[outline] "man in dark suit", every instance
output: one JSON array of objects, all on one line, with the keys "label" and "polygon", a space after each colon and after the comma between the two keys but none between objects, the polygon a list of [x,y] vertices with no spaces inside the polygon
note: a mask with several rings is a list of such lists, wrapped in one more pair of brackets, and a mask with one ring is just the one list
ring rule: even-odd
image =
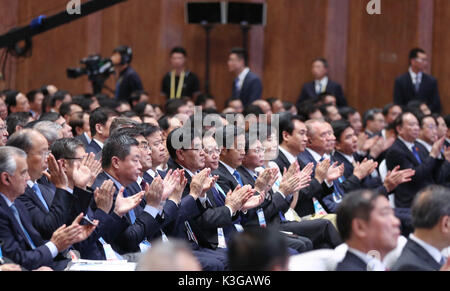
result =
[{"label": "man in dark suit", "polygon": [[91,142],[87,148],[86,147],[86,152],[89,153],[93,152],[94,154],[98,154],[102,150],[104,143],[110,134],[110,128],[111,124],[114,119],[118,114],[113,109],[99,107],[90,114],[89,122],[91,133],[92,138]]},{"label": "man in dark suit", "polygon": [[[214,269],[221,266],[216,266],[217,261],[221,262],[223,269],[228,269],[228,264],[225,251],[213,239],[214,234],[218,235],[217,229],[232,225],[232,223],[240,214],[240,209],[244,201],[239,199],[230,199],[222,206],[216,205],[213,193],[210,191],[213,186],[214,179],[209,177],[210,169],[203,169],[205,166],[205,156],[200,132],[196,132],[191,128],[182,127],[175,130],[170,133],[167,139],[167,149],[171,157],[168,163],[169,169],[176,170],[183,170],[187,184],[184,189],[182,202],[183,214],[177,221],[172,235],[190,241],[194,254],[199,260],[204,270],[207,266],[212,264]],[[195,206],[186,207],[183,202],[191,206],[193,201]],[[199,181],[201,186],[200,193],[198,193]],[[208,172],[208,177],[202,177]],[[176,145],[175,141],[181,143]],[[226,238],[225,233],[223,233],[225,240]],[[199,174],[194,174],[201,170]]]},{"label": "man in dark suit", "polygon": [[[297,182],[294,187],[289,186],[291,179],[287,173],[282,178],[282,179],[277,191],[271,189],[272,185],[268,186],[269,190],[266,193],[267,198],[261,206],[267,225],[283,231],[292,232],[296,237],[287,236],[288,246],[297,249],[300,253],[306,250],[296,248],[297,240],[303,241],[307,248],[335,247],[341,242],[335,229],[329,221],[321,219],[297,222],[289,221],[285,218],[284,214],[289,208],[293,199],[293,194],[297,192],[302,187],[304,187],[303,183]],[[244,184],[249,184],[257,188],[262,187],[257,185],[264,172],[258,174],[255,169],[262,166],[263,162],[263,154],[259,153],[262,148],[262,143],[258,140],[252,141],[246,134],[246,154],[241,166],[237,169],[241,176]],[[255,210],[248,212],[248,218],[245,224],[249,227],[250,226],[258,225],[258,216]],[[298,171],[298,165],[295,164],[289,167],[291,172],[296,166]]]},{"label": "man in dark suit", "polygon": [[[145,239],[151,237],[156,233],[160,231],[161,226],[166,218],[176,216],[172,213],[177,211],[177,205],[173,202],[168,202],[161,214],[159,208],[161,200],[161,195],[162,189],[156,190],[152,186],[145,191],[145,198],[146,204],[144,208],[137,207],[125,214],[122,218],[127,227],[111,243],[112,248],[119,254],[131,253],[141,251],[144,246],[140,244],[145,243]],[[94,183],[93,188],[100,187],[104,181],[109,179],[114,182],[115,192],[114,196],[116,200],[119,193],[122,193],[121,188],[124,188],[123,197],[129,197],[130,195],[125,188],[137,180],[142,168],[139,161],[141,156],[141,152],[139,148],[139,144],[137,140],[124,134],[119,134],[109,138],[102,153],[102,167],[104,171],[100,173]],[[94,202],[91,207],[94,212],[97,207]],[[135,195],[142,196],[142,192]],[[168,215],[163,215],[165,210]]]},{"label": "man in dark suit", "polygon": [[396,247],[398,238],[400,234],[400,222],[395,216],[388,200],[381,194],[368,190],[357,190],[346,195],[341,202],[337,212],[337,226],[342,238],[348,246],[348,250],[345,257],[337,266],[337,271],[367,271],[372,270],[383,271],[386,269],[382,261],[386,255]]},{"label": "man in dark suit", "polygon": [[395,80],[394,91],[394,103],[403,106],[407,106],[408,102],[415,100],[425,101],[432,112],[439,113],[441,112],[441,104],[437,81],[434,77],[425,73],[424,72],[428,62],[427,56],[424,50],[417,48],[410,51],[409,60],[410,67],[408,72],[400,76]]},{"label": "man in dark suit", "polygon": [[328,78],[328,72],[329,66],[327,60],[322,58],[318,58],[313,61],[312,66],[312,73],[314,80],[303,85],[297,104],[299,104],[307,100],[318,100],[319,95],[326,92],[331,94],[335,96],[337,104],[336,103],[337,107],[342,107],[347,106],[347,102],[343,94],[343,91],[341,85],[333,81]]},{"label": "man in dark suit", "polygon": [[54,179],[52,180],[57,184],[55,189],[39,184],[36,181],[42,176],[42,172],[46,170],[48,166],[47,162],[48,148],[48,143],[44,136],[35,130],[27,129],[16,133],[12,136],[8,142],[8,146],[13,146],[21,149],[28,153],[27,159],[28,171],[30,178],[25,189],[25,193],[18,198],[26,207],[32,219],[33,226],[35,227],[44,239],[49,239],[55,230],[59,228],[61,225],[70,223],[79,214],[71,211],[79,191],[74,196],[66,191],[67,185],[65,182],[64,174],[55,170],[52,174]]},{"label": "man in dark suit", "polygon": [[396,207],[406,208],[410,208],[417,191],[431,184],[435,183],[434,173],[439,169],[443,161],[438,159],[443,145],[443,139],[436,141],[433,145],[430,152],[426,152],[422,146],[416,142],[420,129],[418,120],[412,113],[404,112],[396,119],[395,126],[398,137],[393,144],[388,150],[386,156],[386,164],[389,171],[399,165],[401,170],[406,169],[412,169],[416,172],[411,181],[400,185],[396,188],[395,195],[395,203]]},{"label": "man in dark suit", "polygon": [[[17,199],[25,190],[26,182],[29,178],[25,152],[19,149],[12,147],[6,146],[0,148],[0,163],[2,167],[0,171],[0,238],[3,242],[2,253],[16,263],[29,270],[33,270],[43,266],[47,266],[56,270],[62,270],[66,267],[69,260],[60,256],[58,254],[67,249],[73,244],[80,242],[88,238],[95,228],[95,226],[81,226],[80,223],[82,216],[80,214],[70,226],[62,226],[55,231],[48,242],[44,240],[37,230],[33,226],[29,213],[23,204]],[[98,221],[93,221],[96,226]]]},{"label": "man in dark suit", "polygon": [[242,100],[244,107],[251,104],[256,100],[261,99],[262,95],[263,86],[261,81],[259,77],[250,71],[248,67],[248,57],[247,53],[245,49],[239,48],[233,48],[229,55],[228,63],[229,71],[233,73],[236,77],[233,84],[232,91],[232,98],[238,98]]},{"label": "man in dark suit", "polygon": [[446,248],[450,245],[450,238],[448,234],[448,225],[450,217],[450,189],[440,186],[430,186],[419,193],[413,205],[412,210],[413,223],[415,228],[414,233],[410,235],[408,241],[403,249],[401,254],[397,261],[393,267],[393,271],[436,271],[441,269],[447,259],[441,254],[442,250]]}]

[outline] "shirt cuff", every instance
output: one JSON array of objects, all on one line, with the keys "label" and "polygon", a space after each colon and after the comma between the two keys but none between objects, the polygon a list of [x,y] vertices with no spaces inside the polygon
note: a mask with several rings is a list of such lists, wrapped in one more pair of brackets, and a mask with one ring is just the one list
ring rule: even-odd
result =
[{"label": "shirt cuff", "polygon": [[151,215],[154,219],[158,215],[159,211],[160,210],[152,206],[148,205],[146,205],[144,209],[144,211]]},{"label": "shirt cuff", "polygon": [[231,218],[232,217],[235,215],[233,215],[234,213],[232,211],[231,207],[227,206],[229,205],[224,205],[229,209],[230,213]]},{"label": "shirt cuff", "polygon": [[203,206],[203,207],[207,207],[205,206],[206,204],[207,197],[206,196],[204,197],[200,197],[198,198],[201,203]]},{"label": "shirt cuff", "polygon": [[48,242],[44,245],[47,246],[47,247],[51,253],[53,259],[54,258],[59,254],[57,253],[59,253],[57,248],[55,244],[49,241],[50,242]]},{"label": "shirt cuff", "polygon": [[333,186],[333,182],[330,182],[325,179],[324,181],[329,188],[331,188]]}]

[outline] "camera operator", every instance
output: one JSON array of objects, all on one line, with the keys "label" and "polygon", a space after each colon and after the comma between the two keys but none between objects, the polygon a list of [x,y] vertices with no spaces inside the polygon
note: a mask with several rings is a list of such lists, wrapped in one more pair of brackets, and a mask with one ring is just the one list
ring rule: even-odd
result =
[{"label": "camera operator", "polygon": [[123,100],[130,102],[131,94],[135,91],[139,90],[143,90],[142,82],[139,76],[133,68],[131,68],[130,64],[132,60],[133,53],[131,48],[126,46],[118,46],[113,52],[111,59],[116,71],[120,74],[116,84],[116,88],[115,95],[116,99]]}]

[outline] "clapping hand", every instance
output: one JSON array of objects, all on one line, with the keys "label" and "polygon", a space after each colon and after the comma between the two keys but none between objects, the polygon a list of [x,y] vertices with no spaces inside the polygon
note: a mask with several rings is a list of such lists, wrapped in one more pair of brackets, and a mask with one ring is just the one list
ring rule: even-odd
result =
[{"label": "clapping hand", "polygon": [[115,191],[114,182],[111,180],[105,180],[101,186],[101,187],[96,189],[94,192],[94,199],[97,206],[100,209],[106,213],[109,213],[112,207],[113,203],[113,199]]},{"label": "clapping hand", "polygon": [[82,161],[81,164],[82,165],[86,166],[90,171],[90,178],[87,184],[87,186],[91,187],[94,183],[96,179],[96,178],[102,170],[101,162],[95,159],[95,154],[93,153],[89,153],[84,156]]},{"label": "clapping hand", "polygon": [[337,179],[343,175],[344,171],[344,164],[342,164],[338,166],[338,162],[334,162],[329,168],[327,172],[326,179],[329,182],[331,182]]},{"label": "clapping hand", "polygon": [[56,161],[55,157],[50,153],[47,159],[48,165],[50,172],[44,171],[43,174],[47,177],[50,182],[54,184],[56,188],[65,189],[68,187],[68,179],[66,174],[63,169],[62,162],[63,161]]},{"label": "clapping hand", "polygon": [[180,170],[179,172],[180,178],[180,182],[176,184],[176,186],[174,190],[172,192],[168,199],[171,200],[177,204],[179,204],[181,200],[182,196],[182,195],[187,184],[187,179],[184,174],[184,170]]},{"label": "clapping hand", "polygon": [[397,186],[403,183],[410,182],[415,174],[415,170],[411,169],[409,169],[399,170],[401,166],[396,166],[393,170],[388,172],[386,176],[385,180],[383,184],[386,189],[388,193],[393,191]]},{"label": "clapping hand", "polygon": [[195,200],[199,197],[203,195],[203,193],[204,185],[208,178],[211,172],[210,168],[205,168],[200,172],[192,177],[192,180],[190,184],[190,194]]},{"label": "clapping hand", "polygon": [[145,192],[143,191],[140,192],[132,196],[126,197],[126,199],[123,195],[124,189],[122,186],[116,198],[114,211],[119,217],[123,217],[127,213],[137,207],[142,200],[144,196]]},{"label": "clapping hand", "polygon": [[155,208],[159,208],[161,204],[163,191],[164,191],[164,187],[163,180],[158,175],[153,181],[151,185],[146,184],[145,189],[145,197],[147,204]]}]

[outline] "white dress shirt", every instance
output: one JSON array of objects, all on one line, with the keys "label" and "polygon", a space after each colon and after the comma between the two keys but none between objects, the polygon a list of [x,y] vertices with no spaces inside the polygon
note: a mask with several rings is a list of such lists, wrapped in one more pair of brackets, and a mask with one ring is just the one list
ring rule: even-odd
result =
[{"label": "white dress shirt", "polygon": [[319,95],[323,92],[326,92],[326,89],[328,81],[328,77],[326,76],[320,80],[315,80],[315,90],[318,95]]},{"label": "white dress shirt", "polygon": [[247,66],[239,75],[238,78],[238,86],[239,90],[241,90],[243,85],[243,83],[246,77],[250,70]]},{"label": "white dress shirt", "polygon": [[417,74],[411,69],[411,66],[409,69],[409,73],[411,77],[413,85],[415,86],[417,81],[417,77],[418,75],[419,80],[419,84],[420,84],[422,80],[422,76],[423,74],[424,73],[420,72]]}]

